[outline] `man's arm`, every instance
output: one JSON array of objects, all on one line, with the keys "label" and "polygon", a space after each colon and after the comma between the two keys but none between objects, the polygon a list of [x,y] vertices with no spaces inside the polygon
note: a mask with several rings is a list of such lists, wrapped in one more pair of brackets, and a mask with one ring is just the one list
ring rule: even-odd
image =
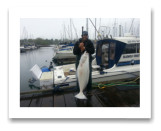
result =
[{"label": "man's arm", "polygon": [[76,55],[80,54],[81,52],[80,48],[79,47],[79,42],[77,41],[74,45],[73,54]]},{"label": "man's arm", "polygon": [[88,53],[93,54],[95,53],[95,50],[92,42],[90,40],[89,42],[86,46],[85,49]]}]

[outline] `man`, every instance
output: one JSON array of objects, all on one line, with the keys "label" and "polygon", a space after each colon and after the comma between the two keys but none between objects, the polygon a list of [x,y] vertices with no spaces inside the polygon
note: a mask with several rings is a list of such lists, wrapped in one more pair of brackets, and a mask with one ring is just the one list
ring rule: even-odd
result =
[{"label": "man", "polygon": [[[92,57],[91,54],[94,54],[95,50],[93,44],[89,38],[88,40],[88,33],[87,31],[83,31],[83,35],[82,38],[81,38],[75,43],[73,51],[73,54],[76,55],[76,71],[79,64],[79,61],[81,57],[81,55],[85,52],[83,51],[87,51],[89,54],[89,67],[90,65],[89,70],[90,68],[89,80],[86,88],[87,90],[87,94],[90,94],[92,86],[92,79],[91,75],[92,69],[92,63],[91,65],[92,61]],[[78,82],[77,83],[77,88],[78,86],[79,87]],[[79,88],[78,88],[78,92],[79,92]],[[83,37],[83,41],[82,39]]]}]

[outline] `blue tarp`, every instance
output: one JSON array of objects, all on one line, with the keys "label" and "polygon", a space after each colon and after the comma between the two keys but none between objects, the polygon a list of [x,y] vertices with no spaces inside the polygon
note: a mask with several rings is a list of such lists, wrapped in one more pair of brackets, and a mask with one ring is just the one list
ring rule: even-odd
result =
[{"label": "blue tarp", "polygon": [[40,71],[45,72],[50,72],[50,69],[46,67],[40,69],[42,70]]}]

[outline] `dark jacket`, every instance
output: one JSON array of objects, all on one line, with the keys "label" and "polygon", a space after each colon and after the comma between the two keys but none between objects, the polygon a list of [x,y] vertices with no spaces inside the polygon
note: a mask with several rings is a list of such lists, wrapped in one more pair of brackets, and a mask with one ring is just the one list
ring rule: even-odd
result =
[{"label": "dark jacket", "polygon": [[82,41],[82,38],[80,38],[79,41],[76,42],[74,46],[73,53],[75,55],[82,55],[80,54],[84,53],[85,50],[89,53],[90,54],[94,54],[95,52],[95,51],[92,41],[88,39],[84,42],[85,49],[83,52],[82,53],[79,47],[79,45]]}]

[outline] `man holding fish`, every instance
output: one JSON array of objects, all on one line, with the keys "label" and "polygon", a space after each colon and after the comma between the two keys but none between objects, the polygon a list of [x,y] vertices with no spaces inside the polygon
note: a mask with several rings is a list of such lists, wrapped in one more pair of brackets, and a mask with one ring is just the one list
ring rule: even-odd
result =
[{"label": "man holding fish", "polygon": [[92,69],[92,58],[91,54],[94,54],[95,50],[92,42],[89,38],[88,40],[88,33],[87,31],[83,31],[82,34],[82,38],[81,38],[75,43],[73,51],[73,54],[76,55],[76,66],[77,74],[76,72],[77,78],[77,83],[78,91],[80,91],[79,95],[74,96],[80,99],[86,99],[86,98],[83,93],[82,95],[84,89],[87,88],[87,94],[90,94],[92,86],[92,79],[91,75]]}]

